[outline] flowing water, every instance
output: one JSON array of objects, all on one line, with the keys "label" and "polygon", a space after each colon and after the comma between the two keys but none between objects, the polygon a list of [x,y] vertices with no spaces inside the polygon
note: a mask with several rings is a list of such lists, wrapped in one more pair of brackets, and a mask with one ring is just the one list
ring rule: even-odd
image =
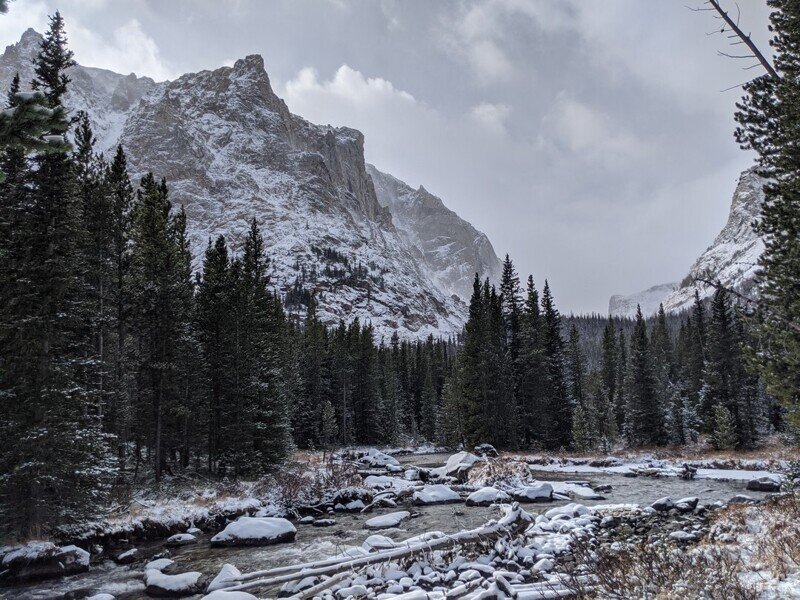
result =
[{"label": "flowing water", "polygon": [[[211,548],[208,542],[210,535],[201,535],[197,544],[171,550],[171,558],[176,561],[179,571],[198,571],[214,577],[225,563],[231,563],[243,572],[323,559],[337,555],[348,546],[359,546],[370,534],[379,533],[399,541],[431,530],[448,533],[474,528],[499,515],[498,509],[449,504],[410,509],[419,515],[402,524],[401,528],[377,532],[364,529],[364,522],[374,516],[402,509],[380,509],[367,514],[336,514],[336,526],[321,528],[298,524],[295,542],[259,548]],[[740,492],[756,498],[765,494],[745,491],[745,483],[708,480],[685,481],[674,477],[654,478],[627,478],[619,475],[599,474],[570,475],[554,473],[534,473],[540,480],[559,481],[589,481],[593,487],[610,485],[612,490],[602,493],[604,500],[576,500],[588,506],[599,504],[633,503],[646,505],[666,495],[676,499],[697,495],[703,504],[719,500],[726,501]],[[33,600],[78,599],[100,592],[112,593],[118,600],[136,600],[148,598],[144,593],[142,565],[122,566],[106,561],[82,575],[10,588],[0,588],[0,598]],[[423,466],[441,466],[448,455],[410,456],[399,457],[402,463]],[[140,555],[147,557],[160,552],[162,540],[152,543],[139,545]],[[566,502],[523,505],[528,512],[539,513]]]}]

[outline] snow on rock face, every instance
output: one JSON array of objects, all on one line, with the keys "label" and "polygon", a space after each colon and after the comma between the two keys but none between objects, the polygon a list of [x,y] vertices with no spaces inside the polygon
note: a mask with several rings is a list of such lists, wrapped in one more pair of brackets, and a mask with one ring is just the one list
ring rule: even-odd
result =
[{"label": "snow on rock face", "polygon": [[210,539],[211,546],[252,546],[269,545],[284,542],[290,542],[294,540],[296,533],[296,529],[288,520],[280,518],[273,518],[242,517],[227,525],[224,530]]},{"label": "snow on rock face", "polygon": [[[377,337],[390,337],[395,330],[405,339],[424,339],[430,334],[446,336],[460,332],[466,318],[466,310],[464,285],[476,272],[495,278],[500,265],[488,239],[422,189],[414,193],[416,200],[388,203],[383,191],[379,202],[372,174],[364,160],[364,136],[354,129],[315,125],[292,113],[273,91],[261,57],[253,55],[237,61],[234,66],[184,75],[175,81],[156,83],[150,79],[79,66],[70,69],[71,82],[65,102],[71,110],[86,109],[99,140],[97,150],[110,154],[119,142],[125,147],[133,182],[149,171],[168,180],[173,206],[185,205],[189,220],[189,237],[198,270],[209,238],[223,233],[238,251],[250,219],[256,216],[262,228],[271,262],[271,282],[282,295],[297,285],[318,295],[318,317],[330,325],[359,318],[374,325]],[[42,36],[30,29],[0,57],[0,84],[6,89],[16,71],[25,85],[33,76],[31,60],[36,53]],[[306,308],[297,305],[288,307],[302,316]]]},{"label": "snow on rock face", "polygon": [[167,547],[176,547],[193,544],[197,543],[197,539],[194,534],[184,533],[182,534],[176,534],[169,537],[166,541],[164,545]]},{"label": "snow on rock face", "polygon": [[485,460],[477,456],[466,451],[462,451],[450,456],[447,461],[443,469],[443,474],[450,476],[465,476],[468,472],[476,463]]},{"label": "snow on rock face", "polygon": [[688,274],[680,283],[657,286],[639,294],[628,296],[612,296],[608,312],[613,316],[634,316],[637,302],[642,302],[642,310],[646,317],[654,314],[662,301],[667,312],[677,312],[692,307],[696,290],[702,299],[710,297],[715,290],[711,287],[695,281],[698,277],[712,281],[718,280],[725,286],[747,294],[753,290],[758,261],[764,249],[763,241],[751,226],[758,217],[764,197],[764,180],[756,174],[754,169],[749,169],[741,174],[738,184],[734,192],[730,212],[726,224],[710,246],[702,253],[690,268]]},{"label": "snow on rock face", "polygon": [[414,492],[413,497],[413,503],[417,505],[425,505],[451,503],[456,503],[461,502],[461,498],[459,494],[446,485],[440,484],[435,485],[427,485],[422,490]]},{"label": "snow on rock face", "polygon": [[212,580],[208,586],[207,591],[211,592],[214,591],[219,590],[236,585],[236,582],[228,581],[238,577],[241,575],[241,571],[233,565],[226,563],[221,569],[218,575]]},{"label": "snow on rock face", "polygon": [[479,273],[482,279],[487,277],[492,281],[498,281],[502,267],[488,238],[445,206],[441,199],[431,194],[422,186],[415,190],[407,184],[388,174],[382,172],[368,163],[367,170],[374,184],[378,202],[390,210],[395,228],[411,247],[419,251],[423,266],[429,277],[448,293],[458,295],[466,302],[470,299],[475,273]]},{"label": "snow on rock face", "polygon": [[406,511],[400,511],[374,517],[365,522],[365,528],[375,530],[392,528],[397,527],[411,516],[410,512]]},{"label": "snow on rock face", "polygon": [[241,591],[232,591],[218,590],[203,596],[201,600],[258,600],[257,597],[247,592]]},{"label": "snow on rock face", "polygon": [[144,579],[146,588],[148,595],[160,597],[173,597],[188,596],[199,593],[203,590],[202,579],[202,573],[198,572],[189,572],[173,575],[165,574],[158,570],[154,569],[149,569],[145,571]]}]

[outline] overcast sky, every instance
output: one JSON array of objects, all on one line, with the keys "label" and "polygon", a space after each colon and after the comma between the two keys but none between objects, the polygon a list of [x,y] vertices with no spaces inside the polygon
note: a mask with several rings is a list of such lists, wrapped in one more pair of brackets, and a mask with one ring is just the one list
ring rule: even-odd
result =
[{"label": "overcast sky", "polygon": [[[705,35],[719,25],[709,13],[692,13],[685,5],[700,5],[700,0],[255,0],[13,0],[8,14],[0,17],[0,41],[13,44],[28,26],[44,31],[48,14],[59,8],[65,17],[70,43],[80,63],[164,80],[188,72],[228,65],[248,54],[262,54],[275,89],[293,111],[316,123],[353,126],[365,132],[367,161],[416,187],[421,184],[489,236],[499,256],[509,252],[524,279],[531,272],[539,283],[548,278],[562,312],[606,311],[610,294],[635,292],[659,283],[679,280],[724,224],[737,177],[753,161],[732,139],[734,104],[741,90],[723,91],[759,73],[745,64],[717,56],[717,50],[729,50],[721,35]],[[762,0],[740,0],[742,24],[766,50],[768,12]],[[735,14],[734,2],[722,0]]]}]

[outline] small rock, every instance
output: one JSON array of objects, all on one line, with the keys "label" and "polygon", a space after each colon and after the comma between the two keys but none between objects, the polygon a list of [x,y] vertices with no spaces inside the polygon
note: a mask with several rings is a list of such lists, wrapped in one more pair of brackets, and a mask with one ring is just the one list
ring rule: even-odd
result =
[{"label": "small rock", "polygon": [[742,494],[737,494],[730,499],[728,503],[731,504],[746,504],[755,503],[756,501],[755,499],[749,496]]},{"label": "small rock", "polygon": [[200,593],[205,589],[202,579],[202,573],[198,572],[190,572],[173,575],[165,574],[158,570],[154,569],[149,569],[145,571],[144,580],[147,594],[152,596],[161,597],[176,597],[189,596]]},{"label": "small rock", "polygon": [[113,558],[114,562],[119,564],[124,565],[130,564],[136,561],[139,557],[139,553],[138,549],[134,548],[118,554]]},{"label": "small rock", "polygon": [[780,481],[772,477],[766,476],[748,481],[746,489],[750,491],[773,492],[779,492],[781,487]]},{"label": "small rock", "polygon": [[194,544],[197,543],[197,539],[194,535],[187,533],[182,534],[177,534],[172,536],[168,538],[164,544],[165,547],[171,548]]},{"label": "small rock", "polygon": [[676,505],[670,497],[665,497],[653,502],[650,506],[651,508],[659,512],[665,512],[671,510]]},{"label": "small rock", "polygon": [[336,525],[337,521],[334,519],[314,519],[311,524],[315,527],[328,527]]}]

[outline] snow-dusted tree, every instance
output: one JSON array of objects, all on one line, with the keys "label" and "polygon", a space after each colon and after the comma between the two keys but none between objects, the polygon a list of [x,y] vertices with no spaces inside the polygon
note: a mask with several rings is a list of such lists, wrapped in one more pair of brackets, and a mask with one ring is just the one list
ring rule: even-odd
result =
[{"label": "snow-dusted tree", "polygon": [[737,445],[737,436],[735,418],[727,408],[721,404],[716,404],[714,408],[714,426],[712,436],[714,447],[718,450],[733,450]]}]

